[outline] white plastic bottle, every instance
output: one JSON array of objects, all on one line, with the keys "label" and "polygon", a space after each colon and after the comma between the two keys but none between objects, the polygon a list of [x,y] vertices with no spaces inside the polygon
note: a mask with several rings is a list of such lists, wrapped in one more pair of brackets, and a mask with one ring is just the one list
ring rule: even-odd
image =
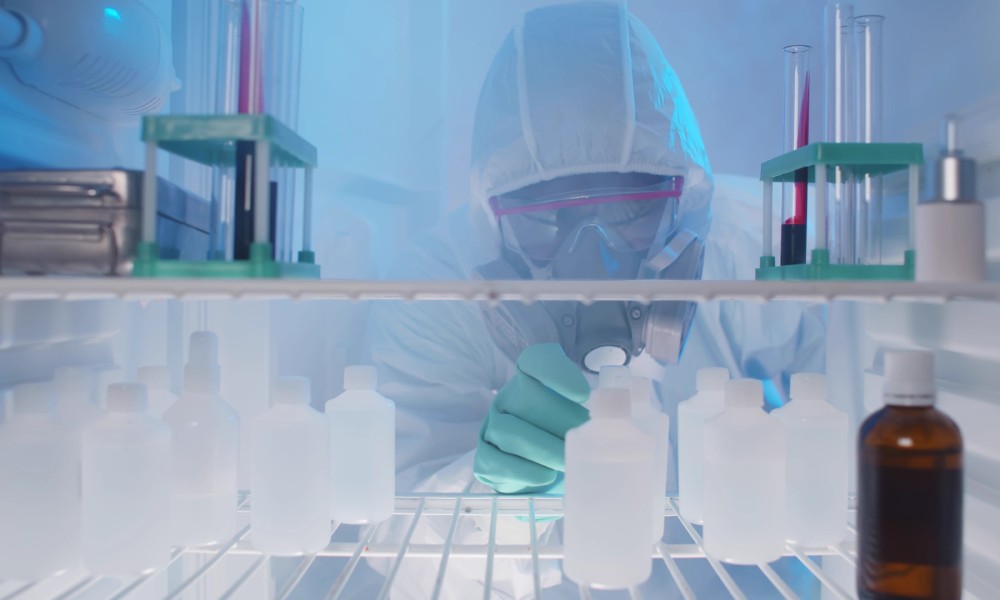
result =
[{"label": "white plastic bottle", "polygon": [[848,482],[848,415],[828,405],[826,376],[815,373],[799,373],[791,376],[791,402],[770,414],[784,424],[787,448],[786,465],[787,471],[786,494],[786,539],[799,545],[823,547],[841,542],[846,533]]},{"label": "white plastic bottle", "polygon": [[83,428],[104,416],[104,412],[99,406],[96,376],[93,370],[85,367],[63,367],[56,370],[53,378],[57,395],[56,416],[64,426],[77,433]]},{"label": "white plastic bottle", "polygon": [[682,516],[692,523],[703,524],[703,512],[704,428],[706,421],[719,414],[724,409],[725,386],[730,377],[726,368],[707,368],[698,370],[696,374],[696,394],[691,398],[678,404],[677,418],[678,422],[678,468],[679,506]]},{"label": "white plastic bottle", "polygon": [[275,387],[272,407],[250,423],[250,472],[253,495],[251,518],[252,543],[257,549],[269,554],[282,556],[315,553],[325,547],[330,537],[328,442],[327,424],[323,416],[309,405],[309,382],[306,378],[289,377],[278,380]]},{"label": "white plastic bottle", "polygon": [[163,415],[178,399],[171,389],[171,376],[169,368],[165,366],[142,366],[137,369],[137,381],[146,386],[149,400],[149,414],[157,418],[162,418]]},{"label": "white plastic bottle", "polygon": [[654,544],[660,542],[663,538],[666,506],[666,492],[670,459],[670,417],[654,406],[652,383],[649,378],[638,376],[631,376],[629,384],[631,403],[632,422],[650,436],[654,443],[654,464],[653,477],[651,538]]},{"label": "white plastic bottle", "polygon": [[653,468],[654,441],[631,421],[631,402],[628,392],[620,389],[597,388],[589,400],[590,420],[567,433],[565,446],[564,549],[563,570],[567,577],[580,584],[603,588],[623,588],[640,584],[651,574],[650,516],[652,509],[653,485],[650,475]]},{"label": "white plastic bottle", "polygon": [[170,554],[170,468],[171,434],[169,428],[148,414],[146,392],[141,384],[119,383],[109,386],[106,401],[108,415],[87,427],[82,434],[82,471],[83,541],[85,566],[94,574],[115,575],[135,574],[167,564]]},{"label": "white plastic bottle", "polygon": [[29,580],[39,579],[60,571],[77,567],[81,558],[80,535],[79,457],[78,438],[61,425],[54,415],[54,390],[49,384],[25,384],[14,389],[11,415],[0,428],[0,579]]},{"label": "white plastic bottle", "polygon": [[652,476],[653,490],[652,495],[651,540],[655,545],[663,538],[666,503],[666,488],[668,477],[669,453],[670,444],[669,440],[670,422],[669,416],[654,407],[652,396],[652,384],[649,378],[631,375],[627,367],[615,366],[601,367],[598,386],[615,389],[624,389],[629,391],[631,403],[631,421],[654,441],[654,458]]},{"label": "white plastic bottle", "polygon": [[220,376],[217,360],[217,340],[215,334],[204,330],[191,334],[189,360],[185,368],[183,394],[163,415],[163,421],[171,428],[173,435],[172,485],[171,504],[173,543],[179,546],[197,546],[227,541],[235,533],[238,492],[237,473],[239,447],[239,421],[237,412],[219,396]]},{"label": "white plastic bottle", "polygon": [[330,513],[333,520],[343,523],[372,523],[388,519],[394,510],[395,494],[395,405],[376,391],[377,380],[375,368],[370,366],[350,366],[345,369],[343,393],[326,403],[325,409],[329,430],[329,443],[331,500]]},{"label": "white plastic bottle", "polygon": [[706,552],[719,560],[737,564],[754,564],[770,562],[780,557],[784,552],[785,452],[784,430],[780,422],[763,411],[763,392],[760,380],[738,379],[729,382],[726,387],[724,411],[706,423],[704,433],[704,542]]}]

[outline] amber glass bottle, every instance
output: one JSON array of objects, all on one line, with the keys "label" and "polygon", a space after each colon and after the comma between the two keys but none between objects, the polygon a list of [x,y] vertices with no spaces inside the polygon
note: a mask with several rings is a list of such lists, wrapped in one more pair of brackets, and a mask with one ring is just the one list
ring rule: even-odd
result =
[{"label": "amber glass bottle", "polygon": [[859,438],[858,545],[857,587],[860,599],[901,600],[957,600],[961,598],[963,454],[961,433],[953,421],[934,407],[935,395],[932,354],[924,352],[892,352],[886,354],[885,407],[869,417],[862,425]]}]

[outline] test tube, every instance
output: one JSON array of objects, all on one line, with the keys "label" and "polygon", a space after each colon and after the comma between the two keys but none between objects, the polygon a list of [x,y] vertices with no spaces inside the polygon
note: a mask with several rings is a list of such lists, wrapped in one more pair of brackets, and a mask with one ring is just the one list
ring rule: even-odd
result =
[{"label": "test tube", "polygon": [[[214,114],[237,114],[239,106],[241,23],[243,9],[242,0],[218,0],[206,4],[213,7],[213,22],[217,28],[215,44],[218,49],[213,78],[216,88]],[[212,209],[213,213],[212,222],[215,227],[211,236],[211,259],[233,260],[236,183],[235,167],[215,168],[213,176]]]},{"label": "test tube", "polygon": [[[854,142],[856,137],[854,81],[854,37],[853,8],[851,4],[837,3],[826,7],[824,32],[826,99],[825,113],[826,127],[826,141],[833,143]],[[827,239],[831,263],[854,263],[854,222],[855,186],[853,170],[838,165],[832,172],[827,198]],[[817,230],[817,241],[822,233]]]},{"label": "test tube", "polygon": [[[810,86],[809,65],[810,45],[791,45],[785,47],[784,148],[787,153],[808,144],[809,136],[809,90]],[[794,182],[782,183],[782,212],[780,265],[786,265],[805,263],[806,249],[807,198],[808,170],[802,169],[795,173]]]},{"label": "test tube", "polygon": [[[856,86],[858,141],[865,143],[877,143],[883,141],[882,134],[882,35],[883,17],[878,14],[855,17],[855,44],[857,64],[857,82]],[[863,175],[858,178],[855,221],[857,262],[865,264],[882,264],[882,177],[877,175]]]}]

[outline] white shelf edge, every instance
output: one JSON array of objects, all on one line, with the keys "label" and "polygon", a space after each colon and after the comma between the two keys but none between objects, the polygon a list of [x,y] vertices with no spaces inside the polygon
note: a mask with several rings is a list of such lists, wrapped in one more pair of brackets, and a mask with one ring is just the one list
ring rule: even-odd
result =
[{"label": "white shelf edge", "polygon": [[835,300],[850,300],[870,302],[917,301],[942,303],[957,300],[1000,302],[1000,281],[957,284],[873,281],[833,281],[811,282],[759,281],[486,281],[477,280],[431,281],[372,280],[172,279],[0,277],[0,298],[14,300],[47,299],[72,300],[112,299],[148,300],[175,299],[230,299],[259,300],[273,299],[375,301],[523,301],[556,300],[589,302],[609,300],[650,301],[682,300],[702,302],[720,300],[829,302]]}]

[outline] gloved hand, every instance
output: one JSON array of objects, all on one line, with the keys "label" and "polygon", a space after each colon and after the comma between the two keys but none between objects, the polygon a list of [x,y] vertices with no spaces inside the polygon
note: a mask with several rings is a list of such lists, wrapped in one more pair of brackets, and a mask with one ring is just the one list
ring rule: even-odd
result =
[{"label": "gloved hand", "polygon": [[496,395],[481,428],[474,463],[474,474],[479,481],[499,492],[507,494],[540,492],[553,485],[565,470],[564,439],[567,431],[584,423],[590,415],[582,405],[589,397],[590,388],[580,369],[567,357],[559,344],[536,344],[524,350],[517,360],[515,375]]}]

